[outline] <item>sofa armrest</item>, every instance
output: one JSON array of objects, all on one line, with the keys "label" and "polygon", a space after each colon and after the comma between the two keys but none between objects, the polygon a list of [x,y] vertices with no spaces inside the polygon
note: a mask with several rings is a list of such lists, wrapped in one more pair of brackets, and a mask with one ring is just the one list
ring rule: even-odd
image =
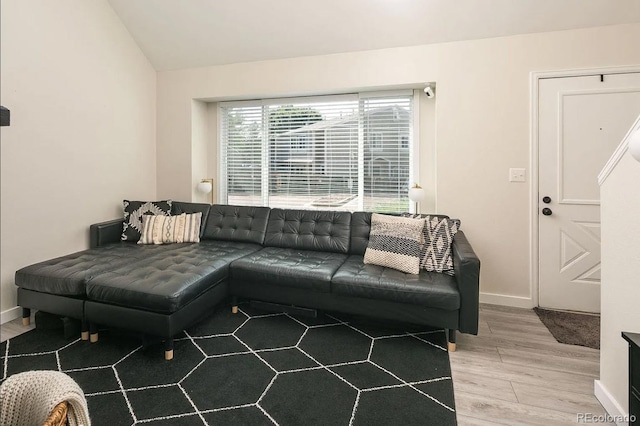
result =
[{"label": "sofa armrest", "polygon": [[90,248],[96,248],[111,243],[119,242],[121,238],[123,226],[123,218],[90,225]]},{"label": "sofa armrest", "polygon": [[480,261],[466,237],[462,231],[458,231],[455,235],[452,245],[452,250],[455,276],[460,294],[461,302],[459,321],[459,331],[465,333],[474,334],[478,334],[479,296],[479,287]]}]

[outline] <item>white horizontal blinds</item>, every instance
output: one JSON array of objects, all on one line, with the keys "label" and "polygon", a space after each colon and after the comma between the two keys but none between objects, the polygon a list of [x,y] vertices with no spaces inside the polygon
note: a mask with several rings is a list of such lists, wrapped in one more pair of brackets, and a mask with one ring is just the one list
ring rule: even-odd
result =
[{"label": "white horizontal blinds", "polygon": [[282,208],[330,210],[400,212],[409,210],[408,190],[411,173],[412,101],[411,91],[403,92],[332,96],[230,103],[221,104],[221,138],[222,202],[240,205],[259,205]]},{"label": "white horizontal blinds", "polygon": [[330,210],[356,210],[358,190],[358,101],[355,97],[345,98],[323,98],[319,97],[291,103],[272,104],[266,107],[268,116],[269,188],[269,207]]},{"label": "white horizontal blinds", "polygon": [[364,141],[363,158],[363,206],[365,211],[386,212],[401,212],[409,210],[408,190],[411,173],[411,160],[410,152],[412,144],[412,95],[381,96],[362,98],[360,102]]},{"label": "white horizontal blinds", "polygon": [[236,205],[259,206],[263,205],[263,195],[261,179],[263,162],[263,106],[238,106],[236,107],[221,107],[221,122],[222,126],[221,133],[222,198],[229,204]]}]

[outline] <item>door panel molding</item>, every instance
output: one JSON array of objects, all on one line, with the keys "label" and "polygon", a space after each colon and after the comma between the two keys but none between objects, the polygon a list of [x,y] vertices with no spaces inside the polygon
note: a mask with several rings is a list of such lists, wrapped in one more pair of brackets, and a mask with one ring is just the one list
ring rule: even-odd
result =
[{"label": "door panel molding", "polygon": [[560,232],[560,273],[564,272],[571,268],[575,264],[579,262],[591,253],[588,249],[584,247],[572,238],[568,233],[561,229]]},{"label": "door panel molding", "polygon": [[[556,165],[557,181],[558,204],[600,205],[600,200],[581,198],[571,198],[566,196],[565,191],[565,177],[566,173],[563,173],[565,164],[565,148],[566,148],[564,135],[566,130],[564,126],[565,120],[564,114],[567,98],[583,96],[629,93],[638,93],[637,87],[623,87],[621,88],[612,88],[569,90],[562,90],[558,92],[558,114],[557,118],[558,122],[557,136],[558,144],[557,155],[558,161]],[[598,171],[603,170],[599,167]]]},{"label": "door panel molding", "polygon": [[[538,128],[539,106],[539,81],[548,78],[572,77],[607,74],[615,74],[636,73],[640,72],[640,65],[634,66],[606,67],[544,71],[534,71],[530,72],[530,130],[529,172],[531,177],[529,186],[530,194],[530,200],[529,219],[530,223],[529,234],[530,243],[529,254],[530,261],[529,268],[530,285],[529,296],[531,307],[539,306],[539,229],[538,221],[539,199],[543,194],[539,194],[538,158],[539,142]],[[599,177],[599,182],[603,181],[611,170],[607,170],[608,163]],[[614,155],[622,157],[627,147]]]},{"label": "door panel molding", "polygon": [[[598,206],[600,205],[600,201],[596,200],[576,199],[564,198],[557,202],[557,204],[570,205],[594,205]],[[558,190],[561,191],[560,187]]]}]

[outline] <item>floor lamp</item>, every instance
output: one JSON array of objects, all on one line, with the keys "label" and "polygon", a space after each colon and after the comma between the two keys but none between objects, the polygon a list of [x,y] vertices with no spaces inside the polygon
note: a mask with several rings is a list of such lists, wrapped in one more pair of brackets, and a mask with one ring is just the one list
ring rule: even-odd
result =
[{"label": "floor lamp", "polygon": [[415,183],[414,187],[410,188],[408,194],[410,200],[415,203],[415,209],[414,213],[418,214],[419,213],[418,208],[419,202],[423,201],[426,195],[426,191],[419,185]]}]

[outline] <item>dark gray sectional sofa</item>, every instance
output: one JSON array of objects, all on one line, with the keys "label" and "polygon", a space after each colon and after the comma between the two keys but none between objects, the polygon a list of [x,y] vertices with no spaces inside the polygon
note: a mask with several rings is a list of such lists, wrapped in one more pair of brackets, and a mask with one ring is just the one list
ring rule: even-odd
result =
[{"label": "dark gray sectional sofa", "polygon": [[173,202],[172,214],[202,212],[201,242],[163,245],[142,245],[120,241],[122,219],[90,226],[91,249],[25,267],[16,272],[15,281],[18,287],[18,303],[23,309],[23,319],[28,320],[31,308],[82,320],[82,339],[98,341],[97,325],[127,329],[165,340],[165,359],[173,358],[173,337],[206,315],[231,296],[235,310],[238,297],[284,305],[365,315],[444,328],[448,330],[449,350],[455,350],[455,331],[477,335],[480,262],[462,231],[457,232],[452,245],[455,276],[423,271],[418,275],[406,274],[396,270],[362,263],[368,241],[371,213],[271,209],[267,208]]}]

